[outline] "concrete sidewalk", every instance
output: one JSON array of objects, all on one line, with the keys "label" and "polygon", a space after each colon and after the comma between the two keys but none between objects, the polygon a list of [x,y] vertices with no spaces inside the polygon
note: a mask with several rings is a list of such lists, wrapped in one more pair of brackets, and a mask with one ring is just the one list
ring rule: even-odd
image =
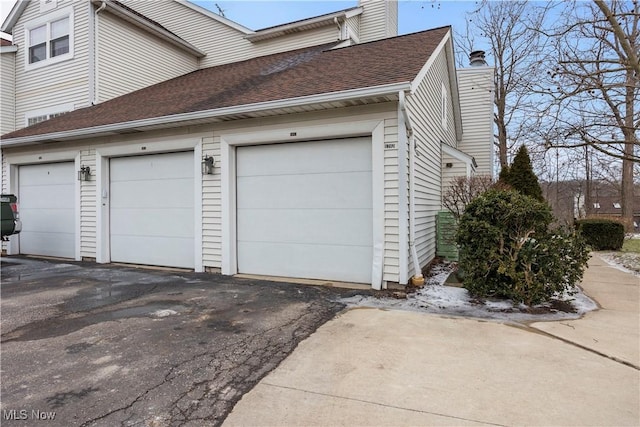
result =
[{"label": "concrete sidewalk", "polygon": [[638,355],[640,314],[638,278],[614,269],[594,257],[583,284],[586,292],[597,300],[603,308],[579,320],[535,324],[531,327],[410,312],[369,309],[352,309],[322,326],[238,403],[225,422],[226,426],[266,425],[275,426],[310,425],[591,425],[640,425],[640,376]]},{"label": "concrete sidewalk", "polygon": [[640,319],[639,315],[640,301],[640,278],[612,267],[604,261],[595,255],[590,260],[581,285],[585,293],[598,302],[600,309],[586,314],[583,318],[571,321],[551,322],[543,322],[531,324],[532,327],[582,346],[615,359],[633,365],[640,370]]}]

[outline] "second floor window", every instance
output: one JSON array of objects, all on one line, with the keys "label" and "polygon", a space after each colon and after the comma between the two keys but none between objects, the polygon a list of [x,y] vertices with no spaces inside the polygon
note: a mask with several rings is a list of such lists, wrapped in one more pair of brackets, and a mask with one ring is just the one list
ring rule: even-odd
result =
[{"label": "second floor window", "polygon": [[26,66],[28,69],[38,67],[72,58],[73,54],[73,15],[72,8],[65,8],[32,21],[25,24],[26,28],[26,43],[28,51],[26,53]]},{"label": "second floor window", "polygon": [[67,17],[56,21],[50,22],[36,28],[30,30],[29,35],[29,64],[34,63],[59,56],[69,52],[70,33],[69,26],[69,18]]}]

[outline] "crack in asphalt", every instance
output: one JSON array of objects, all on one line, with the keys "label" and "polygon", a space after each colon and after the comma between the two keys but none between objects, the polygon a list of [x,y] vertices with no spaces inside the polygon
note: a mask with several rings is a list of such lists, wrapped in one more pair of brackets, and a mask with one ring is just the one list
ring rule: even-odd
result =
[{"label": "crack in asphalt", "polygon": [[[206,421],[214,426],[219,426],[242,396],[249,391],[265,376],[280,364],[299,342],[313,333],[322,322],[334,316],[338,311],[339,304],[320,304],[316,302],[309,302],[299,315],[283,323],[227,344],[215,351],[207,350],[171,366],[165,374],[163,380],[148,388],[129,403],[85,422],[80,426],[87,427],[109,419],[108,425],[113,425],[115,421],[122,425],[142,425],[150,421],[149,416],[136,412],[126,413],[142,403],[149,394],[163,387],[170,387],[181,380],[187,372],[202,373],[206,378],[191,383],[186,390],[182,391],[172,399],[166,409],[166,414],[155,415],[156,422],[164,422],[171,426],[180,426],[199,421]],[[119,413],[127,416],[123,420],[109,420]],[[286,340],[282,335],[286,329]],[[256,350],[249,353],[248,348]]]}]

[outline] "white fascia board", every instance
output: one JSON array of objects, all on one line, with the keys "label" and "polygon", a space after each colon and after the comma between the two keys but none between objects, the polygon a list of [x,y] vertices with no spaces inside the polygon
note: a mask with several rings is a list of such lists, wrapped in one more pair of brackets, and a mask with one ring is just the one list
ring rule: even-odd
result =
[{"label": "white fascia board", "polygon": [[26,7],[28,6],[29,2],[28,0],[18,0],[14,5],[11,10],[9,14],[2,25],[0,31],[10,34],[12,34],[13,28],[19,18],[22,14]]},{"label": "white fascia board", "polygon": [[458,142],[462,141],[463,130],[463,126],[460,102],[457,72],[455,65],[455,55],[453,43],[453,40],[450,40],[446,47],[448,72],[452,94],[452,103],[454,110],[454,119],[455,123],[456,139]]},{"label": "white fascia board", "polygon": [[441,146],[442,152],[446,154],[463,162],[468,165],[477,166],[476,162],[474,157],[455,148],[441,141]]},{"label": "white fascia board", "polygon": [[340,11],[333,13],[319,16],[292,23],[285,24],[256,31],[252,34],[245,36],[246,39],[253,42],[276,37],[295,31],[301,31],[305,30],[307,26],[317,26],[322,25],[324,26],[335,25],[335,18],[341,18],[345,19],[362,13],[363,9],[359,7],[357,8]]},{"label": "white fascia board", "polygon": [[441,50],[445,47],[447,43],[451,38],[451,30],[449,30],[442,39],[432,53],[426,62],[411,83],[411,94],[415,93],[421,83],[432,66]]},{"label": "white fascia board", "polygon": [[[107,6],[110,11],[117,16],[154,34],[166,41],[192,54],[197,57],[204,57],[206,54],[194,46],[173,34],[159,27],[154,25],[150,22],[111,2],[106,2]],[[94,3],[103,3],[98,0],[94,0]]]},{"label": "white fascia board", "polygon": [[190,2],[186,0],[173,0],[193,10],[217,21],[232,28],[245,34],[251,34],[254,32],[248,28],[241,25],[229,19],[215,13],[207,9]]},{"label": "white fascia board", "polygon": [[462,137],[462,124],[461,111],[459,103],[459,98],[456,71],[454,60],[453,43],[451,32],[451,27],[444,36],[427,61],[411,83],[411,91],[412,95],[416,91],[430,69],[438,56],[443,50],[446,52],[448,73],[449,80],[452,93],[451,95],[454,112],[454,117],[457,141],[461,141]]},{"label": "white fascia board", "polygon": [[99,134],[113,134],[128,130],[174,123],[178,126],[183,122],[221,117],[228,115],[244,114],[277,109],[296,107],[306,105],[346,101],[355,99],[387,95],[396,95],[400,91],[410,90],[410,82],[403,82],[386,85],[299,97],[237,106],[157,117],[132,121],[71,130],[46,134],[12,138],[8,140],[0,140],[0,147],[9,147],[22,145],[35,144],[47,141],[56,141],[78,139]]},{"label": "white fascia board", "polygon": [[11,45],[9,46],[1,46],[0,49],[0,54],[5,53],[13,53],[17,52],[18,48],[16,45]]}]

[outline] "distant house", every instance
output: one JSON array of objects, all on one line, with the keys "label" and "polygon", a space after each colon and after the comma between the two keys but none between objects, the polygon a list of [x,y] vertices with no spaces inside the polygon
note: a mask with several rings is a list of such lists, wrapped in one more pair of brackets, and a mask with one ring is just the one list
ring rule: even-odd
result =
[{"label": "distant house", "polygon": [[[616,218],[622,216],[622,209],[621,198],[618,196],[598,196],[593,199],[590,212],[590,216],[595,217]],[[640,196],[634,198],[633,217],[634,225],[633,223],[635,231],[640,231]]]},{"label": "distant house", "polygon": [[7,252],[111,262],[169,266],[233,274],[241,273],[365,283],[379,290],[390,282],[405,283],[435,256],[435,216],[441,208],[441,191],[452,176],[492,172],[493,69],[484,65],[456,71],[450,26],[397,37],[397,3],[363,0],[356,7],[255,32],[183,0],[118,2],[114,0],[83,2],[54,0],[47,2],[19,1],[1,28],[15,37],[6,61],[14,69],[13,102],[2,106],[2,120],[15,128],[2,136],[2,191],[18,194],[24,230],[6,245]]}]

